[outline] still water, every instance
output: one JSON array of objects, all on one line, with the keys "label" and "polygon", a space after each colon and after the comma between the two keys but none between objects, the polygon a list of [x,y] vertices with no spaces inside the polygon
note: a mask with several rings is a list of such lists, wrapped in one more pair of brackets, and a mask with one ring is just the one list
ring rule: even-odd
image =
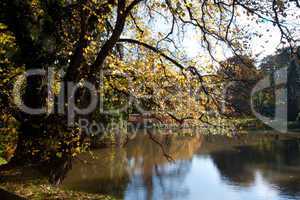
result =
[{"label": "still water", "polygon": [[154,199],[161,200],[175,199],[194,200],[217,200],[221,199],[236,200],[277,200],[300,199],[300,139],[272,134],[260,134],[255,133],[232,138],[220,136],[199,136],[195,137],[163,136],[156,137],[165,146],[165,150],[170,154],[175,161],[170,163],[163,155],[160,147],[146,136],[140,135],[130,142],[123,148],[109,148],[97,150],[90,154],[84,154],[76,161],[64,182],[63,187],[72,190],[113,195],[117,198],[132,200]]}]

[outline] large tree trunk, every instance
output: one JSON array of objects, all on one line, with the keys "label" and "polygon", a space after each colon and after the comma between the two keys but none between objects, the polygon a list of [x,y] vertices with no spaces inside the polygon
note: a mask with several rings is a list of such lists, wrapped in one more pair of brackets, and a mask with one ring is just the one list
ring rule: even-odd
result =
[{"label": "large tree trunk", "polygon": [[[21,110],[21,118],[19,130],[19,135],[16,152],[14,157],[12,161],[19,164],[26,162],[34,163],[39,161],[38,156],[42,151],[38,152],[32,151],[39,149],[41,150],[39,145],[41,145],[40,140],[45,137],[45,125],[47,117],[45,113],[36,115],[38,114],[31,113],[25,110]],[[45,106],[46,102],[46,95],[45,89],[43,86],[43,78],[45,77],[39,76],[28,76],[26,79],[26,84],[24,93],[22,96],[23,105],[31,109],[39,109]]]},{"label": "large tree trunk", "polygon": [[53,184],[58,184],[62,182],[72,165],[72,161],[74,150],[75,149],[80,146],[77,140],[74,140],[77,134],[74,129],[67,128],[64,122],[66,117],[61,116],[53,115],[41,122],[39,126],[30,122],[26,123],[24,122],[21,124],[19,137],[16,151],[14,156],[11,160],[10,164],[14,165],[31,165],[38,168],[43,174],[49,177],[49,181]]}]

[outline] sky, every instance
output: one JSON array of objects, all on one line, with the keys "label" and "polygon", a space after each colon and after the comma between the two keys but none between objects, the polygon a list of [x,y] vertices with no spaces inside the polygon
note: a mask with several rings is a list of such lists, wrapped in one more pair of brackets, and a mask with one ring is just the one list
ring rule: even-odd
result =
[{"label": "sky", "polygon": [[[256,21],[250,22],[247,18],[247,14],[242,14],[236,18],[235,23],[239,25],[244,26],[250,23],[250,27],[249,32],[255,32],[262,35],[262,37],[255,36],[253,35],[250,41],[251,53],[256,60],[260,60],[266,56],[271,54],[275,54],[277,48],[282,48],[282,45],[279,47],[281,35],[280,31],[278,27],[274,27],[272,23],[265,21],[258,24],[254,22]],[[201,42],[199,39],[199,34],[192,28],[188,26],[182,40],[177,42],[180,43],[181,50],[184,51],[189,59],[199,58],[199,56],[204,55],[201,59],[205,60],[205,57],[207,57],[207,52],[203,51],[201,47]],[[155,33],[161,32],[166,33],[170,30],[171,24],[170,19],[167,23],[164,19],[158,17],[156,21],[153,22],[152,26]],[[296,13],[294,16],[290,15],[284,20],[286,20],[285,24],[290,27],[296,27],[297,31],[295,33],[296,38],[300,40],[300,15]],[[217,46],[213,48],[216,52],[217,59],[222,60],[227,58],[232,55],[228,49],[224,46]],[[297,10],[295,9],[289,9],[287,12],[291,14]]]},{"label": "sky", "polygon": [[[257,24],[253,22],[250,22],[251,28],[250,32],[256,32],[262,35],[262,37],[255,36],[250,40],[250,44],[252,55],[259,55],[255,58],[259,60],[263,58],[268,55],[275,54],[277,48],[281,48],[280,43],[281,33],[278,27],[274,27],[272,23],[268,22],[261,24]],[[200,41],[197,41],[195,36],[194,31],[191,31],[186,34],[187,37],[184,40],[183,45],[186,50],[188,55],[192,58],[202,53],[201,52]],[[295,35],[298,40],[300,39],[300,18],[293,17],[287,20],[291,22],[287,25],[297,27],[298,33],[297,31]],[[217,53],[219,59],[225,59],[222,55],[226,55],[226,52],[228,52],[228,49],[220,47],[217,47],[216,51],[220,53]],[[237,21],[243,26],[249,23],[245,16],[241,15],[243,16],[238,17]]]}]

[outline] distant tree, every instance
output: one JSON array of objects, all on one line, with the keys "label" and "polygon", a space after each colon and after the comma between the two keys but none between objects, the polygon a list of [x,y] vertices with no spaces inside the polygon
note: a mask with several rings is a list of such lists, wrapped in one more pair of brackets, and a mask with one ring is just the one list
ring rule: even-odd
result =
[{"label": "distant tree", "polygon": [[276,87],[274,80],[274,76],[278,76],[277,70],[285,68],[287,69],[287,85],[286,83],[287,91],[287,103],[286,101],[288,112],[288,120],[293,121],[297,120],[300,110],[300,67],[299,62],[300,54],[300,47],[299,47],[294,49],[297,52],[292,52],[291,48],[284,48],[279,50],[275,55],[271,55],[264,58],[259,68],[260,68],[261,72],[266,76],[270,76],[271,88],[265,91],[265,95],[269,96],[268,101],[265,101],[265,105],[262,105],[262,107],[267,107],[267,111],[265,108],[265,112],[270,113],[274,116],[275,108],[275,98],[274,100]]},{"label": "distant tree", "polygon": [[224,81],[224,88],[223,86],[225,98],[226,112],[231,115],[238,116],[246,115],[247,116],[251,115],[251,107],[250,103],[251,99],[251,91],[255,84],[260,79],[260,75],[258,71],[255,66],[254,60],[246,56],[236,56],[228,59],[220,64],[220,67],[218,71],[218,75],[221,76]]}]

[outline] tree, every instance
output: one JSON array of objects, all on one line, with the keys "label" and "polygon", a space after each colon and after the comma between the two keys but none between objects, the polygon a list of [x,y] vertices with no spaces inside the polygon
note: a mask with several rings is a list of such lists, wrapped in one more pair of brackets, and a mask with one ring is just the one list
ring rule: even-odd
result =
[{"label": "tree", "polygon": [[[161,65],[173,69],[174,73],[171,77],[172,85],[179,85],[184,88],[191,84],[194,88],[199,86],[204,108],[196,114],[192,110],[196,106],[190,106],[191,110],[177,98],[171,98],[160,106],[161,98],[155,98],[160,95],[152,92],[154,98],[150,99],[156,108],[163,108],[167,105],[171,108],[180,108],[180,114],[176,111],[171,115],[179,121],[192,117],[203,122],[203,116],[208,107],[212,107],[216,104],[213,89],[206,85],[205,76],[195,61],[185,59],[177,44],[179,40],[175,35],[181,35],[189,29],[195,30],[201,40],[201,44],[213,62],[217,61],[214,49],[215,45],[221,43],[231,50],[233,55],[242,54],[250,37],[247,33],[247,27],[243,27],[238,23],[239,15],[248,15],[248,20],[262,19],[278,27],[282,35],[282,42],[294,43],[293,30],[284,23],[283,19],[287,18],[290,14],[286,9],[288,5],[293,6],[296,14],[300,5],[295,2],[284,2],[279,0],[267,1],[218,1],[212,0],[192,1],[182,0],[178,1],[134,0],[130,1],[120,0],[77,0],[72,1],[66,0],[3,0],[1,4],[0,14],[1,32],[10,35],[12,48],[5,48],[12,56],[4,55],[8,62],[1,63],[1,67],[12,71],[44,70],[53,67],[59,70],[63,70],[65,74],[62,78],[56,77],[59,86],[51,84],[57,90],[50,90],[54,97],[47,100],[47,87],[45,83],[45,76],[26,76],[26,85],[20,86],[23,92],[21,98],[27,107],[40,108],[48,105],[48,112],[36,115],[18,110],[16,104],[11,104],[13,96],[11,92],[1,94],[3,99],[2,103],[7,109],[20,123],[18,144],[12,163],[23,164],[21,163],[47,164],[50,171],[50,181],[58,184],[71,166],[71,159],[78,154],[87,136],[77,125],[67,126],[68,118],[66,113],[57,111],[70,109],[70,98],[78,108],[86,108],[96,94],[90,93],[83,87],[70,96],[68,89],[62,90],[70,83],[75,83],[87,81],[100,90],[101,82],[97,77],[113,63],[110,57],[118,61],[115,69],[122,70],[132,64],[139,66],[134,60],[143,61],[145,66],[156,65],[161,61]],[[170,26],[169,30],[156,33],[158,24],[154,25],[147,21],[166,19]],[[148,70],[147,75],[151,75],[149,84],[157,84],[164,78],[155,76],[155,71]],[[106,76],[105,80],[111,87],[123,78]],[[75,122],[80,117],[91,119],[95,112],[81,116],[75,115]],[[159,86],[164,88],[161,94],[162,97],[169,87]],[[212,67],[214,65],[205,65],[205,69]],[[58,94],[63,95],[63,99],[57,98]],[[114,87],[114,91],[120,94],[124,91],[117,91]],[[197,79],[197,83],[189,81]],[[146,91],[151,93],[151,87]],[[127,95],[129,90],[124,90]]]},{"label": "tree", "polygon": [[225,90],[225,102],[227,109],[225,110],[230,110],[228,114],[237,116],[246,115],[251,115],[251,91],[252,89],[260,78],[260,75],[254,63],[256,61],[246,56],[241,57],[232,57],[221,63],[220,68],[218,71],[218,75],[221,76],[221,80],[224,80]]},{"label": "tree", "polygon": [[[287,89],[287,102],[283,102],[287,105],[288,117],[288,121],[297,121],[300,110],[299,97],[299,77],[300,79],[299,72],[300,68],[299,67],[299,47],[295,49],[294,55],[290,48],[283,48],[278,51],[275,55],[271,55],[264,58],[260,66],[261,71],[265,75],[270,76],[272,86],[269,90],[264,92],[264,95],[270,96],[269,101],[266,101],[271,112],[274,116],[275,108],[275,99],[274,101],[276,86],[274,83],[274,79],[278,70],[283,69],[287,69],[287,81],[286,85]],[[261,107],[266,106],[267,105],[261,105]]]}]

